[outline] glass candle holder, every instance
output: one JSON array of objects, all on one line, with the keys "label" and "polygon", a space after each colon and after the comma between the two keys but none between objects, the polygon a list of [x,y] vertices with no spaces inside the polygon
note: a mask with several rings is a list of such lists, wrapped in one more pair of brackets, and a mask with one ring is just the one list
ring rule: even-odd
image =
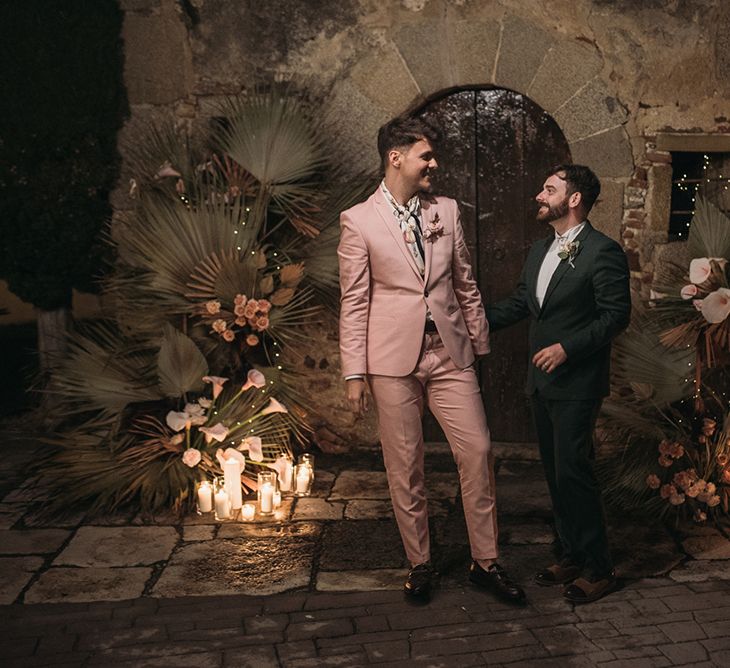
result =
[{"label": "glass candle holder", "polygon": [[308,463],[298,463],[294,470],[294,492],[297,497],[310,496],[314,477],[313,467]]},{"label": "glass candle holder", "polygon": [[277,489],[277,479],[276,472],[272,471],[263,471],[258,473],[258,489],[257,496],[259,513],[264,516],[273,514],[274,510],[274,496]]},{"label": "glass candle holder", "polygon": [[212,483],[206,480],[198,483],[196,487],[196,509],[198,514],[206,514],[212,512],[214,509],[214,489]]},{"label": "glass candle holder", "polygon": [[279,464],[279,468],[280,472],[278,477],[279,485],[279,490],[283,493],[292,492],[294,462],[291,455],[287,453],[285,453],[277,457],[276,463]]},{"label": "glass candle holder", "polygon": [[315,457],[313,453],[303,453],[298,457],[297,464],[308,464],[311,468],[314,472],[315,464]]},{"label": "glass candle holder", "polygon": [[254,520],[255,516],[255,505],[251,503],[243,503],[241,510],[241,520],[246,522]]},{"label": "glass candle holder", "polygon": [[231,519],[231,501],[225,486],[225,482],[223,478],[216,478],[214,482],[214,499],[215,519],[219,521]]}]

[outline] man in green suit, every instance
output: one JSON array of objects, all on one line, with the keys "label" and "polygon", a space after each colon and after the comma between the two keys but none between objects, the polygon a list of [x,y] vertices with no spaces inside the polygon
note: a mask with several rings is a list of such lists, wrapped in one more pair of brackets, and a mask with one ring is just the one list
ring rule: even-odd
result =
[{"label": "man in green suit", "polygon": [[540,452],[551,496],[556,528],[562,547],[561,560],[536,574],[535,581],[541,585],[566,585],[563,594],[569,600],[580,603],[597,600],[615,588],[616,578],[609,550],[601,495],[593,469],[593,431],[602,400],[609,392],[609,365],[612,339],[629,324],[631,306],[628,263],[620,245],[592,227],[586,218],[600,192],[600,182],[588,167],[577,165],[559,165],[551,171],[536,199],[539,205],[537,220],[551,225],[555,234],[532,245],[514,294],[486,308],[490,328],[494,331],[530,317],[529,344],[531,362],[528,367],[527,386],[537,430]]}]

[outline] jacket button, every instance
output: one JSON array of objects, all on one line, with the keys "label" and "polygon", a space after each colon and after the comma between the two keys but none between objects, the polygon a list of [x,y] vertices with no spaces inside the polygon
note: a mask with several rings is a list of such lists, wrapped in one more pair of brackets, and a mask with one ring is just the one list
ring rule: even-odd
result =
[{"label": "jacket button", "polygon": [[424,293],[424,297],[428,298],[429,294],[428,290],[425,290]]}]

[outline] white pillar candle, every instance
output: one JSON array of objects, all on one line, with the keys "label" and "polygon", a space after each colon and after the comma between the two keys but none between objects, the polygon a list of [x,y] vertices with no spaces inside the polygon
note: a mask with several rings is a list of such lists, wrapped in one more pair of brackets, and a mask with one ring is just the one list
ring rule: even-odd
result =
[{"label": "white pillar candle", "polygon": [[230,458],[225,461],[223,468],[225,483],[225,489],[229,497],[232,510],[237,510],[241,508],[242,504],[241,469],[240,462],[234,458]]},{"label": "white pillar candle", "polygon": [[200,483],[198,490],[198,505],[201,513],[206,513],[213,510],[213,491],[210,482],[205,481]]},{"label": "white pillar candle", "polygon": [[262,513],[271,513],[273,510],[274,487],[269,482],[264,483],[260,491],[260,501],[261,507],[260,509]]},{"label": "white pillar candle", "polygon": [[312,473],[309,466],[301,465],[297,467],[296,488],[296,493],[301,494],[306,493],[310,484]]},{"label": "white pillar candle", "polygon": [[255,514],[255,505],[247,503],[243,505],[241,510],[242,516],[242,520],[247,521],[253,521]]},{"label": "white pillar candle", "polygon": [[216,517],[220,519],[227,519],[230,514],[230,502],[229,497],[225,489],[220,489],[215,495],[215,507]]}]

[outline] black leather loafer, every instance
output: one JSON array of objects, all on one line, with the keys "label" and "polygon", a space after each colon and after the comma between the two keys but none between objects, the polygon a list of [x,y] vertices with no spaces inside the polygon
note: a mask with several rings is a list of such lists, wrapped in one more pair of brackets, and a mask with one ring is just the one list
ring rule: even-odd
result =
[{"label": "black leather loafer", "polygon": [[430,564],[425,563],[412,567],[409,571],[407,579],[404,585],[404,592],[409,598],[423,602],[427,601],[430,597],[433,573],[433,570]]},{"label": "black leather loafer", "polygon": [[526,602],[526,596],[524,591],[517,583],[510,579],[507,573],[500,565],[495,563],[487,570],[483,569],[476,561],[472,561],[469,574],[469,579],[472,583],[489,590],[501,599],[509,602],[522,604]]}]

